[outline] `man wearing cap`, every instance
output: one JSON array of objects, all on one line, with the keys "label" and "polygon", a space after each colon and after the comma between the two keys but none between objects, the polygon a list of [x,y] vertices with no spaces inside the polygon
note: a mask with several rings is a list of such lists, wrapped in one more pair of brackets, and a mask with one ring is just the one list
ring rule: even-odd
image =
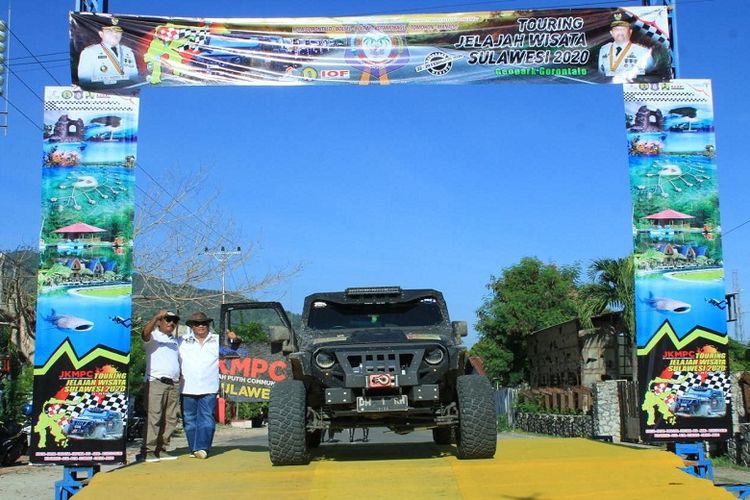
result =
[{"label": "man wearing cap", "polygon": [[136,80],[138,76],[138,70],[134,53],[130,48],[120,44],[123,32],[116,18],[107,18],[107,22],[98,32],[101,42],[84,48],[80,55],[77,74],[79,83],[90,84],[97,84],[103,87],[110,86],[131,80]]},{"label": "man wearing cap", "polygon": [[[182,403],[184,428],[192,457],[203,459],[207,457],[213,438],[215,427],[214,413],[216,406],[216,397],[219,390],[219,374],[218,361],[222,350],[218,335],[210,330],[211,319],[202,312],[196,312],[185,322],[191,330],[179,340],[182,381]],[[227,331],[226,336],[234,350],[241,342],[234,332]]]},{"label": "man wearing cap", "polygon": [[146,435],[144,439],[144,453],[146,462],[157,462],[161,460],[176,459],[166,451],[172,433],[176,427],[178,410],[180,370],[177,336],[176,334],[179,317],[175,314],[161,309],[145,325],[141,336],[144,343],[144,349],[146,356],[146,396],[147,416]]},{"label": "man wearing cap", "polygon": [[618,83],[631,82],[639,75],[643,75],[652,68],[653,64],[651,49],[631,42],[632,31],[631,24],[624,17],[623,13],[618,12],[614,14],[610,32],[613,41],[603,45],[599,52],[598,68],[600,73],[606,76],[613,77],[613,82]]}]

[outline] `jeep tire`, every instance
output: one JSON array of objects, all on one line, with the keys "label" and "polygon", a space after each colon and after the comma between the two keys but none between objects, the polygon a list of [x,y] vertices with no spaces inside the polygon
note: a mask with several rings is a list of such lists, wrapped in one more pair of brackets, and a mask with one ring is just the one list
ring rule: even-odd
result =
[{"label": "jeep tire", "polygon": [[268,413],[268,437],[270,458],[273,465],[304,465],[309,463],[310,457],[306,435],[306,391],[303,382],[296,380],[286,380],[275,383],[271,390]]},{"label": "jeep tire", "polygon": [[456,430],[457,453],[458,459],[469,459],[492,458],[495,454],[497,443],[496,420],[492,387],[489,381],[486,377],[478,375],[466,375],[457,377],[457,393],[459,416],[459,425]]}]

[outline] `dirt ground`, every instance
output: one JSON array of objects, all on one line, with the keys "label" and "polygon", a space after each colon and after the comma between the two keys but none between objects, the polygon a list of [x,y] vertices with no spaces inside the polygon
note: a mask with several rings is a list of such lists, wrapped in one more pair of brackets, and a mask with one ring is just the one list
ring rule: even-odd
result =
[{"label": "dirt ground", "polygon": [[[9,467],[0,468],[0,498],[9,498],[27,500],[49,498],[54,498],[54,483],[62,478],[63,466],[41,465],[30,465],[26,456],[22,460]],[[259,445],[264,446],[267,441],[266,428],[248,429],[227,426],[218,426],[213,446],[236,446]],[[726,466],[714,466],[714,484],[750,484],[750,468],[738,468]],[[542,436],[520,433],[501,433],[497,436],[500,440],[515,439],[534,439]],[[134,462],[140,448],[140,439],[128,444],[127,453],[129,462]],[[174,448],[181,449],[187,446],[185,437],[173,437],[172,444]],[[371,439],[390,439],[387,434],[373,433]],[[348,443],[348,436],[336,435],[337,439]],[[101,471],[111,470],[120,466],[104,466]]]}]

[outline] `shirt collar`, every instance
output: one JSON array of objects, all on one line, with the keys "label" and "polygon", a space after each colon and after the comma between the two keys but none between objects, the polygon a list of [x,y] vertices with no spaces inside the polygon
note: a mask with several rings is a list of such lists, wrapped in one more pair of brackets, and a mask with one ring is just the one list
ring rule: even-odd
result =
[{"label": "shirt collar", "polygon": [[[196,338],[192,329],[190,329],[184,336],[185,340],[187,340],[190,342],[197,342],[197,336]],[[207,342],[212,342],[219,338],[217,334],[213,332],[209,332],[204,343]]]}]

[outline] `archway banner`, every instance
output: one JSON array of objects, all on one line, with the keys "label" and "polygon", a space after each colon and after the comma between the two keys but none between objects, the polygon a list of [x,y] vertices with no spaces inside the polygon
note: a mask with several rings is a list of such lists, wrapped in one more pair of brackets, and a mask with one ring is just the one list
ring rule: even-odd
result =
[{"label": "archway banner", "polygon": [[36,335],[34,367],[33,414],[30,460],[35,463],[74,465],[124,462],[128,411],[127,372],[130,354],[134,185],[139,100],[135,97],[97,94],[70,87],[47,87],[45,91],[44,138],[42,161],[42,226],[40,234]]},{"label": "archway banner", "polygon": [[186,18],[72,13],[70,18],[72,82],[84,89],[111,91],[156,86],[213,85],[321,85],[410,83],[433,84],[479,83],[609,83],[665,81],[672,77],[669,21],[666,7],[633,7],[505,11],[318,18]]},{"label": "archway banner", "polygon": [[670,82],[625,85],[624,90],[633,212],[636,337],[642,438],[646,441],[720,441],[731,436],[731,385],[729,377],[727,319],[719,210],[714,119],[711,82],[707,80],[675,80]]}]

